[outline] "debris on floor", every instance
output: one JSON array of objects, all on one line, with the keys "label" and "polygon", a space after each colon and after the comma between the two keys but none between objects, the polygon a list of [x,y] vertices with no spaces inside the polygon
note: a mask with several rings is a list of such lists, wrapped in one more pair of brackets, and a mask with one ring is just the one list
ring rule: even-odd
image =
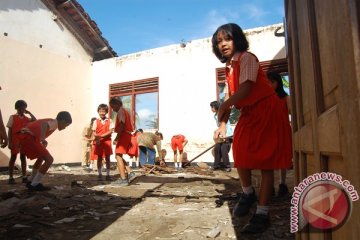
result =
[{"label": "debris on floor", "polygon": [[[141,175],[141,170],[136,170],[137,178],[128,186],[112,186],[111,182],[98,180],[96,171],[89,173],[80,167],[71,167],[71,171],[54,167],[44,178],[44,184],[51,187],[51,191],[43,192],[29,192],[18,178],[15,185],[7,185],[7,172],[0,173],[0,239],[72,239],[75,235],[78,240],[87,239],[113,239],[114,235],[122,239],[287,239],[294,239],[294,235],[289,233],[289,219],[290,195],[284,198],[274,197],[271,206],[271,217],[272,225],[264,234],[245,235],[239,232],[254,212],[241,219],[232,218],[231,211],[237,200],[241,191],[237,174],[235,170],[231,172],[215,171],[208,167],[204,168],[194,165],[178,171],[171,167],[146,167],[146,175]],[[260,174],[254,171],[253,182],[258,181]],[[110,171],[115,181],[118,177],[117,171]],[[288,172],[288,178],[292,179],[292,173]]]}]

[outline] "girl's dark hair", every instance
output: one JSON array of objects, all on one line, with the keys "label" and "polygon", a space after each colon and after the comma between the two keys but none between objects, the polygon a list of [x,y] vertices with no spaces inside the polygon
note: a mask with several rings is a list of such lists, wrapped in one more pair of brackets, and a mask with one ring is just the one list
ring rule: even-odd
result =
[{"label": "girl's dark hair", "polygon": [[106,112],[107,114],[109,109],[108,106],[109,105],[104,104],[100,104],[97,109],[98,113],[100,109],[104,109]]},{"label": "girl's dark hair", "polygon": [[160,132],[156,131],[155,134],[155,135],[160,136],[163,140],[163,134]]},{"label": "girl's dark hair", "polygon": [[56,119],[59,121],[63,121],[69,124],[73,123],[72,122],[72,118],[70,113],[66,111],[62,111],[58,113]]},{"label": "girl's dark hair", "polygon": [[217,36],[220,32],[224,33],[225,36],[232,40],[234,45],[235,51],[245,51],[249,49],[249,44],[243,31],[240,26],[234,23],[229,23],[221,26],[216,30],[212,37],[212,48],[213,52],[219,60],[223,63],[225,63],[228,59],[221,54],[219,49],[218,48]]},{"label": "girl's dark hair", "polygon": [[92,127],[93,123],[96,119],[94,116],[92,119],[91,117],[90,125],[90,129]]},{"label": "girl's dark hair", "polygon": [[283,87],[283,82],[282,78],[280,74],[276,72],[268,72],[267,75],[268,79],[272,82],[276,82],[277,84],[277,88],[275,90],[279,98],[282,98],[289,95],[285,92],[285,91]]},{"label": "girl's dark hair", "polygon": [[113,97],[113,98],[110,99],[109,103],[110,105],[114,104],[118,104],[122,106],[122,100],[118,98]]},{"label": "girl's dark hair", "polygon": [[140,128],[136,130],[135,133],[139,132],[143,133],[143,129]]},{"label": "girl's dark hair", "polygon": [[217,112],[219,110],[220,104],[218,101],[214,101],[210,103],[210,107],[215,109]]},{"label": "girl's dark hair", "polygon": [[17,110],[21,108],[27,108],[27,103],[23,100],[17,100],[15,103],[15,109]]}]

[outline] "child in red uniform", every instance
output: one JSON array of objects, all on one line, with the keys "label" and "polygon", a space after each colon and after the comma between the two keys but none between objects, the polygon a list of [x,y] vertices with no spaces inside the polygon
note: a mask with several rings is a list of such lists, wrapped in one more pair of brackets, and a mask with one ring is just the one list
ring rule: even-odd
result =
[{"label": "child in red uniform", "polygon": [[[121,178],[113,182],[113,184],[120,185],[124,186],[129,184],[135,177],[135,173],[131,169],[126,163],[123,157],[124,154],[127,154],[131,143],[131,137],[133,129],[129,112],[124,108],[121,99],[116,98],[112,98],[109,103],[109,104],[113,111],[117,112],[114,132],[117,134],[113,142],[114,145],[116,145],[116,157],[118,169]],[[126,178],[125,170],[127,171],[128,177]]]},{"label": "child in red uniform", "polygon": [[128,155],[130,156],[129,166],[132,167],[132,162],[133,158],[135,158],[136,164],[137,167],[139,164],[138,155],[139,157],[139,147],[137,139],[139,135],[140,135],[144,132],[143,131],[142,129],[138,129],[132,134],[131,139],[131,143],[130,147],[128,151]]},{"label": "child in red uniform", "polygon": [[[178,134],[180,135],[174,135],[171,140],[171,147],[174,153],[174,164],[176,169],[180,169],[182,168],[183,150],[183,149],[188,142],[184,135]],[[179,150],[179,163],[178,165],[177,158],[177,153]]]},{"label": "child in red uniform", "polygon": [[249,223],[240,230],[245,233],[256,233],[265,231],[269,227],[270,219],[268,214],[269,208],[269,202],[273,188],[273,169],[290,168],[292,159],[291,144],[288,123],[284,116],[279,99],[270,85],[262,69],[256,56],[248,52],[249,44],[242,30],[238,25],[231,23],[220,26],[212,36],[212,48],[215,55],[221,62],[226,63],[226,74],[229,98],[220,106],[218,113],[219,128],[214,133],[214,138],[226,136],[226,123],[229,118],[232,105],[241,110],[241,115],[235,129],[233,139],[233,148],[234,165],[237,169],[243,190],[238,203],[234,206],[233,215],[238,217],[245,216],[257,199],[254,189],[251,184],[251,169],[261,169],[261,185],[259,193],[259,199],[255,215],[251,219]]},{"label": "child in red uniform", "polygon": [[106,116],[108,112],[108,106],[105,104],[100,104],[97,110],[100,118],[94,121],[92,129],[93,129],[93,134],[95,139],[94,142],[94,153],[98,156],[97,160],[98,180],[102,181],[102,158],[105,154],[106,170],[107,174],[106,179],[107,181],[111,181],[112,179],[110,175],[110,157],[112,154],[111,135],[114,128],[111,119],[107,118]]},{"label": "child in red uniform", "polygon": [[18,133],[19,141],[21,149],[26,156],[32,160],[33,159],[38,158],[32,168],[32,173],[28,180],[27,186],[29,190],[34,191],[45,191],[50,189],[49,187],[45,187],[41,182],[42,178],[46,173],[49,168],[53,162],[53,158],[46,148],[47,144],[46,138],[49,136],[57,129],[60,131],[64,129],[72,123],[71,113],[64,111],[58,113],[56,119],[46,118],[48,119],[40,119],[29,123]]},{"label": "child in red uniform", "polygon": [[[27,164],[26,161],[26,157],[21,150],[19,144],[19,140],[17,134],[25,125],[31,121],[35,121],[36,119],[32,113],[26,110],[28,104],[23,100],[18,100],[15,104],[15,109],[17,110],[17,114],[11,115],[7,124],[8,130],[9,144],[8,146],[11,151],[11,155],[9,163],[9,177],[8,184],[15,184],[15,179],[14,181],[13,175],[14,167],[18,152],[20,154],[21,165],[22,171],[22,182],[25,183],[27,182],[26,171]],[[25,114],[29,114],[31,118],[26,117]]]},{"label": "child in red uniform", "polygon": [[[284,111],[285,116],[288,120],[289,114],[291,111],[290,98],[288,94],[285,91],[283,87],[283,83],[281,75],[275,72],[268,72],[267,75],[268,80],[270,81],[271,85],[277,94],[281,101],[282,107]],[[278,192],[278,196],[285,196],[288,192],[288,187],[286,183],[286,169],[281,169],[280,172],[280,182]],[[290,122],[289,125],[290,127]]]}]

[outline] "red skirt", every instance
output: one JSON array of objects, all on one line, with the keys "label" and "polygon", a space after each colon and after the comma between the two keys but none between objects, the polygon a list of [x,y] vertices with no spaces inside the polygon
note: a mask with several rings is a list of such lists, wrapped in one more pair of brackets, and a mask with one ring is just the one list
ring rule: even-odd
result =
[{"label": "red skirt", "polygon": [[251,106],[247,106],[242,108],[240,117],[234,132],[233,145],[234,166],[247,169],[262,169],[266,170],[275,169],[287,169],[291,167],[292,163],[292,149],[291,128],[289,123],[289,119],[284,117],[284,115],[280,100],[276,95],[272,95],[263,99]]},{"label": "red skirt", "polygon": [[127,154],[131,145],[131,134],[126,132],[123,132],[120,136],[117,143],[116,148],[115,150],[116,154]]},{"label": "red skirt", "polygon": [[25,154],[29,159],[34,160],[32,159],[42,158],[46,156],[51,155],[50,154],[46,148],[42,145],[40,141],[33,136],[28,134],[18,134],[21,152]]}]

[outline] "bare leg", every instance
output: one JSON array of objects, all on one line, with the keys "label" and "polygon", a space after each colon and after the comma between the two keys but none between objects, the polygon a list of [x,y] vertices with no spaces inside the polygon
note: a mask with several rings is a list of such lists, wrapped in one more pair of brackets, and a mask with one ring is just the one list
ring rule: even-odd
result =
[{"label": "bare leg", "polygon": [[181,150],[179,150],[179,167],[182,167],[183,155],[183,151]]},{"label": "bare leg", "polygon": [[237,169],[239,177],[240,177],[240,183],[242,187],[247,187],[251,186],[251,169],[246,169],[240,168],[238,167]]},{"label": "bare leg", "polygon": [[126,179],[125,171],[125,167],[124,160],[122,156],[122,154],[117,154],[116,157],[118,170],[121,178],[124,179]]},{"label": "bare leg", "polygon": [[24,154],[20,154],[21,165],[22,171],[22,176],[25,177],[27,172],[26,170],[27,168],[26,156]]},{"label": "bare leg", "polygon": [[11,156],[9,162],[9,178],[13,178],[13,174],[15,163],[17,156],[17,154],[11,154]]},{"label": "bare leg", "polygon": [[42,164],[43,161],[45,162],[40,166],[39,171],[40,173],[45,174],[46,174],[46,173],[52,164],[54,159],[53,158],[50,154],[46,156],[45,156],[43,160],[41,159],[39,159],[35,162],[34,166],[35,168],[35,164],[40,160]]},{"label": "bare leg", "polygon": [[273,170],[261,170],[261,183],[259,195],[259,199],[258,204],[262,206],[266,206],[269,205],[270,198],[271,198],[274,181],[274,174]]},{"label": "bare leg", "polygon": [[98,174],[101,175],[102,163],[102,156],[98,156],[97,162],[97,166]]}]

